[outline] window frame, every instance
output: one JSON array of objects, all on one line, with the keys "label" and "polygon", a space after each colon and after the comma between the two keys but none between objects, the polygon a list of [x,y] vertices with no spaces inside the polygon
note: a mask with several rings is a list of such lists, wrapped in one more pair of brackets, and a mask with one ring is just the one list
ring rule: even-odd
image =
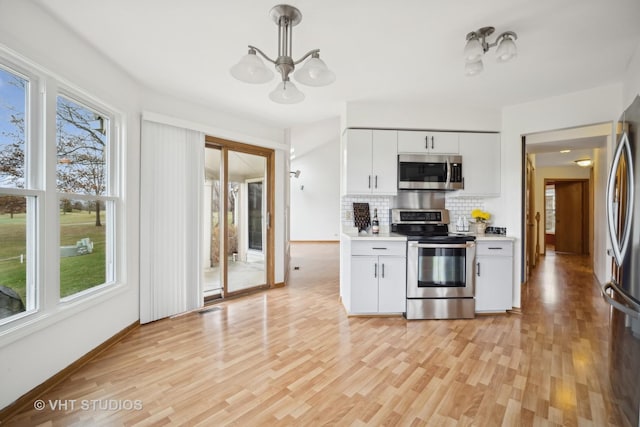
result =
[{"label": "window frame", "polygon": [[[103,117],[108,118],[109,125],[107,129],[105,151],[105,195],[99,195],[65,192],[59,190],[56,183],[55,187],[57,207],[63,198],[88,201],[101,201],[105,207],[105,218],[107,222],[105,233],[105,282],[64,297],[60,295],[61,285],[59,273],[58,276],[58,297],[61,304],[67,304],[105,290],[119,283],[118,272],[118,250],[119,246],[117,228],[121,189],[120,188],[120,158],[119,117],[118,113],[93,97],[66,85],[59,85],[54,95],[55,105],[57,106],[58,97],[63,97],[80,106],[96,113]],[[61,240],[60,233],[60,225],[58,220],[58,233],[57,240],[59,245]],[[57,152],[57,136],[54,143]],[[60,264],[60,256],[58,252],[58,267]],[[56,128],[58,123],[54,122],[52,127]]]},{"label": "window frame", "polygon": [[[35,260],[27,265],[27,310],[0,320],[0,347],[42,329],[59,320],[88,309],[128,290],[125,274],[126,247],[124,202],[123,198],[124,146],[126,138],[126,114],[102,100],[25,57],[0,45],[0,68],[29,81],[25,109],[25,177],[24,188],[14,188],[0,187],[0,194],[24,196],[33,201],[26,208],[31,211],[27,224],[27,256]],[[100,196],[87,196],[93,200],[98,199],[103,202],[111,218],[110,237],[111,243],[105,256],[105,275],[112,279],[101,284],[60,299],[59,259],[60,255],[59,194],[56,183],[57,144],[56,131],[56,101],[59,94],[104,116],[109,118],[109,139],[107,157],[109,166],[106,186],[108,193]],[[72,194],[72,198],[84,198],[88,195]]]}]

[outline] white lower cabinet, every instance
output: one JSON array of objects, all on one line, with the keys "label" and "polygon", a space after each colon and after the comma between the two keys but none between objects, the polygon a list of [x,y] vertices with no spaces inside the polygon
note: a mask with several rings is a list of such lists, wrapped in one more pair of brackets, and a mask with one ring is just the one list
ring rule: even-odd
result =
[{"label": "white lower cabinet", "polygon": [[496,241],[484,241],[478,240],[476,248],[475,306],[475,311],[479,313],[486,312],[502,312],[512,309],[513,295],[513,244],[512,240]]},{"label": "white lower cabinet", "polygon": [[402,313],[406,311],[406,242],[380,242],[354,241],[351,248],[349,275],[346,290],[349,294],[347,300],[347,311],[351,314],[381,314]]}]

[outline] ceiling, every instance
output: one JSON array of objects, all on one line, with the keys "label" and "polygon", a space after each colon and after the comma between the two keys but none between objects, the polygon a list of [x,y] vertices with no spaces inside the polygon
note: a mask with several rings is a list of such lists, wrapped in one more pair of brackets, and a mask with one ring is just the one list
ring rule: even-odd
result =
[{"label": "ceiling", "polygon": [[[530,134],[525,136],[526,148],[527,153],[535,154],[535,161],[536,167],[560,167],[564,166],[577,167],[575,161],[581,159],[594,159],[594,148],[606,148],[608,138],[613,131],[611,123],[600,123],[591,125]],[[568,153],[561,153],[569,149]]]},{"label": "ceiling", "polygon": [[[277,53],[277,28],[268,13],[277,2],[271,0],[135,0],[33,0],[108,57],[148,89],[284,129],[340,115],[348,101],[427,102],[432,105],[496,108],[622,81],[626,66],[640,38],[640,2],[636,0],[501,0],[465,1],[406,0],[401,2],[386,0],[290,0],[303,14],[302,22],[292,30],[294,60],[313,48],[321,49],[321,57],[338,77],[331,86],[316,88],[297,85],[307,95],[304,102],[293,105],[274,104],[267,95],[276,86],[277,80],[263,85],[248,85],[232,78],[228,70],[246,53],[248,43],[256,46],[273,58]],[[473,77],[464,76],[462,55],[466,33],[488,25],[496,27],[496,34],[509,29],[517,33],[518,58],[506,64],[497,64],[493,59],[494,48],[486,54],[484,73]]]}]

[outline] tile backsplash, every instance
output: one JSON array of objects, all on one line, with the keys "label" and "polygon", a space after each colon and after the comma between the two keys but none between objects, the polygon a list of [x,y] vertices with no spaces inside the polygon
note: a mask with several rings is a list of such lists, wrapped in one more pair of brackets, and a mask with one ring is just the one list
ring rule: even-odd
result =
[{"label": "tile backsplash", "polygon": [[450,223],[455,225],[460,216],[466,216],[468,220],[471,220],[471,211],[474,209],[479,209],[484,210],[484,199],[476,197],[446,197],[445,208],[449,210],[450,219]]},{"label": "tile backsplash", "polygon": [[[379,221],[381,226],[388,226],[390,222],[389,211],[393,206],[392,205],[394,198],[385,196],[346,196],[342,197],[341,206],[341,223],[343,227],[354,227],[353,216],[353,203],[368,203],[370,208],[370,215],[373,216],[373,210],[377,208]],[[459,216],[465,216],[471,220],[471,211],[474,209],[484,209],[484,199],[476,197],[445,197],[445,207],[449,210],[450,216],[450,223],[455,224]]]}]

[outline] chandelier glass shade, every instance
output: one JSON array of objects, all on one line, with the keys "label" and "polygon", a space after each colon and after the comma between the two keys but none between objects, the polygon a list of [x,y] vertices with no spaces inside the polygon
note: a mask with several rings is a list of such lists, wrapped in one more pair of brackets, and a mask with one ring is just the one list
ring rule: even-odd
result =
[{"label": "chandelier glass shade", "polygon": [[485,53],[491,48],[497,46],[496,53],[496,61],[500,63],[506,62],[511,60],[517,56],[517,49],[514,40],[517,40],[517,34],[511,31],[506,31],[499,35],[493,43],[488,42],[486,38],[494,33],[495,27],[483,27],[475,31],[468,33],[466,37],[467,42],[464,49],[465,67],[465,75],[472,76],[481,73],[483,69],[482,59]]},{"label": "chandelier glass shade", "polygon": [[[249,45],[249,51],[230,71],[233,77],[243,82],[256,84],[269,82],[273,77],[273,71],[266,67],[261,57],[274,65],[282,80],[269,95],[270,100],[278,103],[289,104],[300,102],[305,98],[304,94],[298,90],[289,77],[292,73],[297,82],[310,86],[325,86],[335,81],[336,76],[319,57],[319,49],[310,50],[298,60],[294,60],[292,56],[292,28],[301,21],[302,15],[298,9],[292,6],[281,4],[272,8],[270,14],[272,18],[278,27],[278,56],[274,61],[257,47]],[[295,66],[306,60],[297,71]]]}]

